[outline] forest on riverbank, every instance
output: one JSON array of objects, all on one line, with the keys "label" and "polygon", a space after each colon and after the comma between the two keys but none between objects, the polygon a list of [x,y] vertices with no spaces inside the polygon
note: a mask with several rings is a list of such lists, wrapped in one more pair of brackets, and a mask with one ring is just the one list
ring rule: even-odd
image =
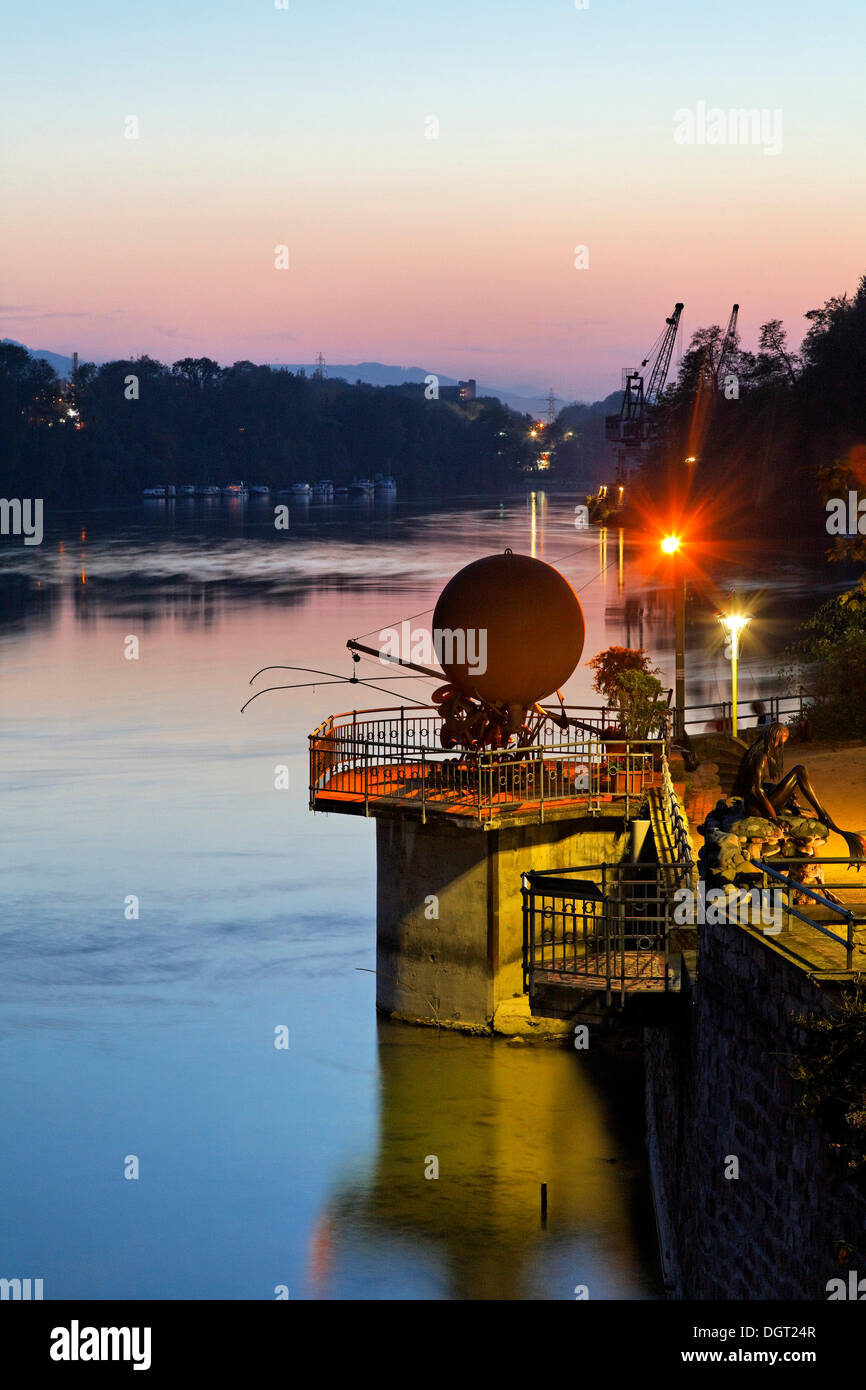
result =
[{"label": "forest on riverbank", "polygon": [[[508,491],[527,482],[580,490],[614,478],[604,442],[604,415],[617,412],[618,399],[566,406],[552,423],[534,421],[490,397],[476,400],[430,399],[419,385],[375,386],[238,362],[227,368],[208,358],[185,358],[169,366],[147,356],[103,364],[81,363],[73,382],[60,380],[50,365],[13,342],[0,343],[0,496],[37,496],[62,505],[134,499],[145,486],[164,483],[222,484],[234,477],[278,487],[327,477],[343,483],[355,475],[393,474],[402,494],[441,496]],[[655,406],[650,442],[628,484],[633,516],[687,508],[720,534],[810,533],[819,545],[826,530],[825,501],[866,483],[866,276],[852,296],[840,294],[804,314],[809,326],[799,350],[791,347],[781,320],[764,323],[755,354],[735,342],[718,379],[725,330],[717,324],[695,331],[673,381]],[[849,538],[835,538],[835,550],[862,558]]]},{"label": "forest on riverbank", "polygon": [[635,501],[638,508],[653,498],[655,511],[663,498],[670,507],[702,517],[702,524],[721,540],[726,531],[740,537],[745,526],[756,541],[763,534],[809,533],[832,554],[866,558],[852,541],[827,527],[827,502],[859,487],[866,493],[866,275],[853,295],[838,294],[804,315],[809,327],[798,350],[790,346],[784,323],[774,319],[761,326],[757,353],[745,351],[736,340],[719,379],[718,372],[725,334],[720,324],[696,330],[681,360],[677,376],[658,404],[652,441],[635,481]]},{"label": "forest on riverbank", "polygon": [[159,484],[224,484],[233,477],[277,487],[325,478],[344,483],[355,475],[392,474],[402,492],[492,492],[523,476],[539,449],[530,435],[531,422],[493,398],[461,402],[425,398],[424,390],[413,385],[380,387],[306,375],[241,361],[225,369],[209,358],[185,359],[168,366],[149,357],[80,366],[73,382],[59,380],[51,366],[16,344],[0,345],[0,494],[7,496],[37,496],[61,504],[132,500],[147,486]]}]

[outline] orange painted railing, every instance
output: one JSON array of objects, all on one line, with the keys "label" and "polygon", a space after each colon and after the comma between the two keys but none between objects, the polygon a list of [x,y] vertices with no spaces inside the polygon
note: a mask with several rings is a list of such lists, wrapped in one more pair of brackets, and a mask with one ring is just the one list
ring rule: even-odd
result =
[{"label": "orange painted railing", "polygon": [[310,804],[313,809],[334,809],[334,803],[362,804],[367,815],[376,805],[400,803],[425,818],[432,813],[469,816],[483,823],[499,822],[517,814],[542,821],[549,809],[576,802],[589,812],[598,812],[603,802],[623,798],[627,805],[642,797],[647,786],[660,784],[665,740],[605,739],[591,731],[575,740],[574,730],[545,725],[541,743],[498,750],[459,753],[442,749],[439,737],[442,721],[434,707],[349,711],[328,717],[310,736]]}]

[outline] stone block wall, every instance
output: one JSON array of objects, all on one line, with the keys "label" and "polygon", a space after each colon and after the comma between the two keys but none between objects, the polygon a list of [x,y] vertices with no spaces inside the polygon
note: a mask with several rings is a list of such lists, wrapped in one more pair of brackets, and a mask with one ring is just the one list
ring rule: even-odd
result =
[{"label": "stone block wall", "polygon": [[687,978],[678,1014],[669,1027],[646,1029],[647,1125],[652,1182],[669,1295],[687,1299],[767,1299],[826,1300],[828,1281],[856,1268],[866,1277],[866,1188],[853,1179],[820,1123],[795,1108],[799,1089],[789,1072],[803,1037],[790,1015],[830,1010],[838,997],[833,989],[824,988],[760,936],[735,925],[701,926],[697,976]]}]

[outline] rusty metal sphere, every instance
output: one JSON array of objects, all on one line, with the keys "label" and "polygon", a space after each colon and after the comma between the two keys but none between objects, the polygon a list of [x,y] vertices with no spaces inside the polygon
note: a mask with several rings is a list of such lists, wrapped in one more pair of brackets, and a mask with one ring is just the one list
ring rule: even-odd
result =
[{"label": "rusty metal sphere", "polygon": [[[575,670],[584,646],[585,628],[581,605],[571,585],[555,568],[539,560],[508,551],[477,560],[460,570],[444,588],[434,609],[433,626],[439,661],[450,681],[467,695],[477,695],[488,702],[527,707],[560,689]],[[485,670],[477,658],[486,642]],[[448,633],[457,634],[449,642]],[[461,652],[461,633],[465,647]]]}]

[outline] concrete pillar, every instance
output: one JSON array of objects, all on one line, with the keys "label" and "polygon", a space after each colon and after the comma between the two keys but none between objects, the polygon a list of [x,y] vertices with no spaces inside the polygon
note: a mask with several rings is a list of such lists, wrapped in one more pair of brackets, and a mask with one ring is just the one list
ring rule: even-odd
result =
[{"label": "concrete pillar", "polygon": [[627,851],[630,836],[620,813],[612,817],[587,817],[487,831],[399,817],[377,817],[377,1007],[384,1013],[406,1020],[488,1032],[497,1007],[514,998],[523,999],[521,872],[530,869],[553,869],[619,861]]}]

